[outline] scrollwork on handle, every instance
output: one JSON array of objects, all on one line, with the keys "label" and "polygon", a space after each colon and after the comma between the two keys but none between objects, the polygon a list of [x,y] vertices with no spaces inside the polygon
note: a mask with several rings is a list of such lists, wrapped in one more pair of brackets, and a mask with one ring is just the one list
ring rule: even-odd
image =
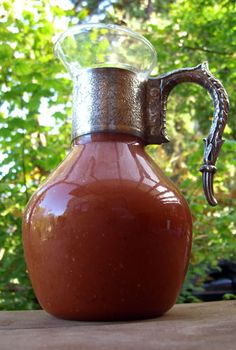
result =
[{"label": "scrollwork on handle", "polygon": [[[185,82],[194,82],[206,88],[210,94],[212,98],[214,106],[214,113],[213,122],[209,134],[206,139],[204,139],[205,144],[203,165],[200,169],[203,175],[203,187],[206,198],[209,204],[213,206],[217,205],[217,201],[214,196],[213,185],[213,180],[216,169],[215,164],[219,154],[220,149],[223,143],[222,136],[227,120],[229,108],[229,103],[227,94],[221,82],[215,78],[209,70],[207,62],[205,62],[195,67],[179,69],[149,80],[147,84],[147,103],[148,127],[147,143],[159,143],[167,142],[168,138],[166,134],[166,109],[168,96],[172,89],[178,84]],[[160,109],[156,108],[154,99],[159,106]]]}]

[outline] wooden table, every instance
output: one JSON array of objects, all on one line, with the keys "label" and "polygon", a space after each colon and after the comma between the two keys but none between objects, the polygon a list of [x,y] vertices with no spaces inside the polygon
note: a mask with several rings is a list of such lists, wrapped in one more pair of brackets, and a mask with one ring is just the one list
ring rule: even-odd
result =
[{"label": "wooden table", "polygon": [[164,349],[173,350],[178,349],[201,350],[236,350],[236,301],[223,301],[206,303],[177,305],[163,317],[149,320],[128,322],[105,323],[65,321],[54,318],[43,311],[24,311],[0,312],[0,350],[14,350],[29,350],[41,349],[70,350],[74,349],[83,350],[134,350],[152,350]]}]

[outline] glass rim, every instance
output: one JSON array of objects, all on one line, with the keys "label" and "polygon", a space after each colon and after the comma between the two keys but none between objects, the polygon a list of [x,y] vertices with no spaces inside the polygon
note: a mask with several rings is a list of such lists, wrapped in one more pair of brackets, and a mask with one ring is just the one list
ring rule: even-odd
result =
[{"label": "glass rim", "polygon": [[146,71],[149,75],[151,73],[155,66],[157,62],[157,55],[156,51],[154,47],[150,42],[150,41],[140,34],[126,27],[120,26],[115,24],[95,23],[89,23],[87,24],[79,24],[69,27],[67,30],[60,34],[56,41],[54,45],[54,52],[56,56],[56,57],[60,58],[60,51],[61,43],[64,39],[70,35],[77,34],[78,34],[84,30],[90,30],[95,28],[100,29],[108,29],[114,30],[118,32],[122,32],[130,36],[146,45],[149,49],[152,54],[152,60],[150,63],[149,67],[142,72]]}]

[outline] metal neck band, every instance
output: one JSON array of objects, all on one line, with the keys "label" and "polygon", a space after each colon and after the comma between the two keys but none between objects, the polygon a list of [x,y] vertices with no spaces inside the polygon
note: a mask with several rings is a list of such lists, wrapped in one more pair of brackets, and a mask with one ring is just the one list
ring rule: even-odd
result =
[{"label": "metal neck band", "polygon": [[124,69],[107,67],[109,68],[96,68],[83,71],[77,76],[74,83],[73,100],[72,140],[78,137],[89,133],[109,131],[113,132],[131,134],[144,138],[145,132],[144,121],[145,99],[145,82],[140,81],[138,75],[130,71]]}]

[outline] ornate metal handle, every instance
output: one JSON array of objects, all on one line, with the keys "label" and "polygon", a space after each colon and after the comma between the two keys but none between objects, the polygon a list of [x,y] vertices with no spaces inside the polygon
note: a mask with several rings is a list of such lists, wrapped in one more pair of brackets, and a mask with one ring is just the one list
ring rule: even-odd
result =
[{"label": "ornate metal handle", "polygon": [[203,165],[200,169],[203,175],[203,185],[205,196],[209,204],[213,206],[217,205],[217,201],[214,196],[213,185],[213,180],[216,169],[215,164],[221,147],[223,143],[222,136],[227,120],[229,108],[229,103],[227,94],[221,82],[214,77],[209,70],[207,62],[205,62],[195,67],[179,69],[149,80],[147,84],[147,112],[148,116],[147,127],[148,133],[146,137],[146,144],[155,143],[159,144],[170,141],[169,140],[166,133],[166,107],[169,94],[176,85],[185,82],[193,82],[202,86],[208,90],[212,98],[214,106],[214,116],[212,125],[209,134],[206,139],[204,139],[205,144]]}]

